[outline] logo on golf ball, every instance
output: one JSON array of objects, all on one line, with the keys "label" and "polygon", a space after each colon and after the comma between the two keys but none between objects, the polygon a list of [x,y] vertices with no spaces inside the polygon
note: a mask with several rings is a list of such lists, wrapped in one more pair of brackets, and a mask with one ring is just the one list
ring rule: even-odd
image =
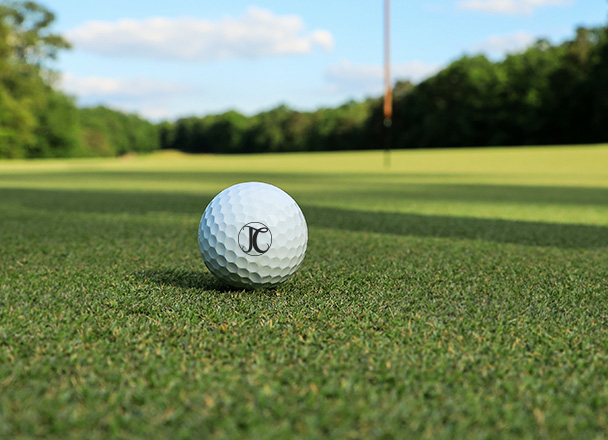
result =
[{"label": "logo on golf ball", "polygon": [[269,228],[261,222],[251,222],[242,227],[239,233],[238,238],[239,247],[240,247],[242,251],[251,256],[258,256],[264,254],[270,249],[272,242],[272,236]]}]

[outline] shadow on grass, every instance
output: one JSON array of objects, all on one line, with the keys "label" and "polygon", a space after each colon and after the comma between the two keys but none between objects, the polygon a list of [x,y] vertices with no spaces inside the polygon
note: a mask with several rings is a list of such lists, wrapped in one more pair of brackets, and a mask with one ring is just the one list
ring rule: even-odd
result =
[{"label": "shadow on grass", "polygon": [[181,289],[192,289],[219,292],[227,294],[247,292],[249,295],[253,292],[259,293],[263,295],[274,296],[274,289],[248,290],[229,286],[221,282],[210,273],[198,271],[178,269],[172,269],[167,268],[163,269],[151,269],[134,272],[134,276],[142,280],[155,283],[159,285],[173,287]]},{"label": "shadow on grass", "polygon": [[[309,226],[352,231],[360,231],[409,236],[468,239],[538,246],[551,246],[570,249],[583,248],[591,249],[608,247],[608,227],[600,226],[462,217],[367,211],[302,205]],[[0,189],[0,201],[33,209],[69,213],[80,212],[89,213],[149,215],[164,212],[191,215],[194,223],[198,222],[204,208],[214,194],[161,193],[141,192],[60,190]],[[399,203],[408,201],[405,193]],[[193,283],[205,280],[193,279]],[[376,197],[383,198],[380,191]],[[157,278],[163,274],[156,274]]]},{"label": "shadow on grass", "polygon": [[551,223],[463,217],[425,215],[398,213],[375,212],[318,207],[306,207],[304,211],[309,225],[326,228],[410,236],[448,238],[480,240],[538,246],[551,246],[563,248],[597,248],[608,247],[608,227],[584,225]]},{"label": "shadow on grass", "polygon": [[[546,185],[483,184],[469,183],[437,183],[432,180],[449,178],[458,179],[461,174],[423,174],[409,173],[405,175],[361,174],[292,173],[220,172],[207,171],[203,172],[166,171],[160,172],[128,172],[114,171],[110,172],[95,172],[69,173],[69,178],[60,173],[50,175],[37,173],[0,174],[0,182],[10,182],[18,186],[22,183],[64,182],[68,178],[73,180],[75,187],[81,182],[93,181],[102,186],[105,181],[109,185],[115,185],[119,182],[140,182],[143,189],[150,183],[157,187],[163,184],[183,183],[190,186],[200,183],[200,189],[211,185],[220,188],[244,181],[260,181],[273,183],[279,186],[300,187],[299,192],[306,193],[308,188],[314,188],[325,196],[364,200],[373,200],[379,198],[387,202],[408,200],[417,201],[456,201],[531,204],[550,204],[582,206],[608,206],[608,188]],[[148,196],[156,197],[157,192],[138,192],[143,199],[141,205],[150,203]],[[180,197],[188,194],[175,192],[171,195],[179,206]],[[94,191],[100,193],[112,194],[108,191]],[[399,179],[416,179],[413,182]],[[124,192],[125,196],[129,197],[130,192]],[[71,193],[76,196],[77,190]]]},{"label": "shadow on grass", "polygon": [[149,281],[157,284],[166,285],[179,288],[188,289],[223,290],[228,287],[215,278],[212,274],[198,271],[178,269],[149,269],[135,272],[134,274],[136,277],[145,281]]}]

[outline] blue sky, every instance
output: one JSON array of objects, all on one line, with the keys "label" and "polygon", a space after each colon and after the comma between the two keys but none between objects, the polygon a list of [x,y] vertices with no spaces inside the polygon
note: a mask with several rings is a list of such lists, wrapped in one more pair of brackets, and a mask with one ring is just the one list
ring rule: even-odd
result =
[{"label": "blue sky", "polygon": [[[92,0],[85,2],[70,0],[49,0],[41,2],[58,16],[53,29],[73,43],[73,49],[62,54],[53,67],[62,73],[61,86],[84,106],[102,104],[157,120],[222,112],[231,109],[250,114],[282,104],[301,110],[338,105],[348,100],[381,94],[382,88],[383,40],[383,0],[308,0],[304,1],[254,0],[211,1],[201,0]],[[506,53],[519,50],[540,37],[559,42],[572,36],[577,25],[593,26],[605,24],[608,18],[608,2],[603,0],[391,0],[392,34],[391,50],[393,78],[419,81],[464,54],[484,53],[496,60]]]}]

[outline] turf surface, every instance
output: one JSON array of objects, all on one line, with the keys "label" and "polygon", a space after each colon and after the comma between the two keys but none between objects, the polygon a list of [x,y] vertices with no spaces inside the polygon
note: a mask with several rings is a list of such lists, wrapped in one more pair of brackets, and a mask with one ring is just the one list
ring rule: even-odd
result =
[{"label": "turf surface", "polygon": [[[356,153],[267,156],[184,156],[171,153],[117,160],[0,162],[0,438],[454,438],[605,438],[608,429],[608,190],[608,146],[583,147],[394,152],[390,169],[384,169],[382,153]],[[262,180],[283,187],[300,202],[309,224],[309,249],[303,266],[291,281],[273,290],[249,292],[225,288],[206,271],[198,253],[195,230],[205,205],[221,188],[245,180]]]}]

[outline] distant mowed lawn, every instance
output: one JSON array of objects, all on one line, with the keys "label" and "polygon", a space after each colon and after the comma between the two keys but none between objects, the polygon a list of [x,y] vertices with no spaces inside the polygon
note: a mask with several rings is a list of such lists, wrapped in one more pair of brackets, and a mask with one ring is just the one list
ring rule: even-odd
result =
[{"label": "distant mowed lawn", "polygon": [[[391,154],[389,168],[382,152],[332,153],[237,156],[188,156],[172,152],[117,159],[0,162],[0,438],[105,439],[109,438],[386,439],[511,438],[606,439],[608,431],[608,146],[399,151]],[[302,267],[290,281],[272,290],[244,291],[223,287],[206,269],[199,254],[196,236],[201,213],[214,195],[231,184],[252,180],[273,183],[290,193],[301,205],[309,226],[309,248]]]}]

